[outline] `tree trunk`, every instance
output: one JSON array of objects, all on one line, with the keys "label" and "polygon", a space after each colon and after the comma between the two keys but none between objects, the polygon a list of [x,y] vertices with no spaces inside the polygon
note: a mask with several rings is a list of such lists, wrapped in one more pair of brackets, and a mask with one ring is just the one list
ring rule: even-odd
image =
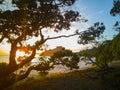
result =
[{"label": "tree trunk", "polygon": [[15,62],[16,52],[17,51],[16,46],[12,45],[11,48],[9,60],[9,65],[12,69],[13,68],[17,66],[16,60]]},{"label": "tree trunk", "polygon": [[25,72],[26,73],[22,75],[17,78],[17,82],[18,81],[25,79],[27,76],[28,78],[28,76],[30,73],[32,69],[33,71],[34,67],[32,67],[28,68],[29,69]]}]

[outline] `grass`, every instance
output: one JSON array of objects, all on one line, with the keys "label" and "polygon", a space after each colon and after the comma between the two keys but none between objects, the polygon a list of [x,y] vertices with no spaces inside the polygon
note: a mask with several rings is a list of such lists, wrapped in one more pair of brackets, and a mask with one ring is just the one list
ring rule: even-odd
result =
[{"label": "grass", "polygon": [[120,85],[119,87],[120,79],[120,68],[116,68],[112,71],[107,74],[103,77],[100,77],[100,73],[96,72],[97,68],[87,68],[89,69],[82,70],[78,70],[70,72],[64,73],[52,73],[46,76],[41,77],[41,76],[34,77],[28,78],[27,78],[24,80],[20,82],[18,82],[12,86],[5,90],[120,90]]},{"label": "grass", "polygon": [[101,84],[101,80],[100,82],[99,80],[88,77],[87,74],[91,74],[90,75],[94,73],[94,77],[95,76],[95,72],[93,72],[93,69],[88,69],[84,70],[80,70],[79,72],[79,70],[71,72],[65,73],[53,73],[48,76],[40,78],[42,77],[38,76],[37,78],[28,78],[25,80],[17,83],[11,87],[6,90],[105,90],[105,89],[104,85]]},{"label": "grass", "polygon": [[110,89],[111,90],[120,90],[120,84],[119,86],[120,82],[120,68],[116,67],[118,68],[116,68],[104,76],[103,80],[103,84],[104,82]]}]

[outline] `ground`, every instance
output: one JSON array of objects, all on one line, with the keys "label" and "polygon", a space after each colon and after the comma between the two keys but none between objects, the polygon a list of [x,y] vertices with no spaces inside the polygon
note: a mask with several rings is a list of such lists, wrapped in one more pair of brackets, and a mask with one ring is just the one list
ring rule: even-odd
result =
[{"label": "ground", "polygon": [[90,69],[86,69],[88,70],[80,70],[79,72],[79,70],[67,73],[54,73],[50,75],[46,76],[43,76],[41,79],[41,76],[36,78],[29,78],[25,80],[15,84],[15,85],[5,90],[108,90],[106,86],[104,85],[100,79],[97,79],[95,71],[94,73],[92,68],[92,70]]},{"label": "ground", "polygon": [[120,84],[119,86],[120,80],[120,65],[118,61],[115,63],[111,64],[111,65],[113,69],[112,69],[103,76],[103,74],[104,72],[99,69],[95,67],[90,67],[85,69],[72,71],[71,72],[61,73],[51,73],[45,76],[37,75],[36,74],[31,77],[27,78],[24,80],[16,83],[12,86],[8,88],[4,89],[7,90],[120,90]]}]

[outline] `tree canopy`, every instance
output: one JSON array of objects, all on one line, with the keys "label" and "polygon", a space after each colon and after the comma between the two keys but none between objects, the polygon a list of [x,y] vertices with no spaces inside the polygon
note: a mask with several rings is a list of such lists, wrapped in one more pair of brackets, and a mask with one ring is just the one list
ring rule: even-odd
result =
[{"label": "tree canopy", "polygon": [[[4,39],[8,40],[6,41],[11,44],[11,48],[9,62],[9,66],[16,70],[19,66],[19,68],[23,66],[27,63],[31,61],[34,57],[37,49],[41,48],[41,44],[42,45],[48,40],[53,38],[45,38],[43,34],[44,29],[47,29],[52,30],[56,32],[60,31],[63,29],[69,30],[71,25],[71,22],[75,22],[78,21],[80,16],[78,12],[73,10],[64,10],[63,7],[68,7],[74,4],[75,0],[31,0],[12,0],[12,4],[18,9],[13,10],[9,10],[1,11],[0,14],[0,41],[1,43]],[[18,65],[15,59],[17,50],[22,50],[26,52],[27,54],[31,54],[27,57],[19,64]],[[39,37],[39,40],[34,43],[34,45],[28,45],[30,44],[25,45],[25,42],[34,37]],[[15,70],[10,70],[13,71]]]}]

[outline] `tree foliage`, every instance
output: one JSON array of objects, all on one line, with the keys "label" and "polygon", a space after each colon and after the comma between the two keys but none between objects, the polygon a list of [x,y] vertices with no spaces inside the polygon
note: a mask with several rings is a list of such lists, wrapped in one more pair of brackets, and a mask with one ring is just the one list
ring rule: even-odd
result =
[{"label": "tree foliage", "polygon": [[78,55],[69,50],[61,50],[63,51],[56,52],[50,59],[55,65],[59,65],[60,64],[69,68],[70,68],[70,70],[74,69],[78,69],[79,68],[78,64],[80,60]]},{"label": "tree foliage", "polygon": [[[120,0],[113,0],[113,6],[111,10],[110,9],[110,14],[113,16],[119,16],[120,14]],[[115,22],[117,23],[114,24],[114,29],[119,32],[120,32],[120,21],[119,20]]]},{"label": "tree foliage", "polygon": [[113,0],[113,6],[110,12],[111,15],[116,16],[118,14],[119,16],[120,12],[120,0]]},{"label": "tree foliage", "polygon": [[91,62],[93,64],[97,65],[99,68],[104,69],[109,68],[108,62],[109,63],[115,60],[119,60],[120,58],[119,54],[120,50],[119,51],[120,45],[119,43],[120,39],[120,34],[119,34],[117,35],[111,40],[106,40],[100,44],[96,47],[94,47],[91,49],[84,50],[80,52],[80,55],[83,56],[82,60],[87,60]]},{"label": "tree foliage", "polygon": [[32,70],[36,70],[42,75],[46,74],[51,70],[55,70],[53,69],[57,67],[55,66],[63,65],[61,66],[66,67],[71,70],[74,69],[79,69],[78,62],[79,64],[80,58],[79,60],[79,55],[75,53],[74,53],[70,50],[64,50],[66,49],[58,51],[52,56],[40,56],[39,58],[39,62],[35,63],[36,64],[32,63],[28,66],[30,66],[27,71],[23,70],[22,72],[24,72],[24,73],[20,75],[20,77],[16,80],[21,80],[25,78],[27,76],[28,76],[31,71]]},{"label": "tree foliage", "polygon": [[108,63],[112,61],[113,59],[112,50],[111,52],[111,47],[112,41],[108,40],[105,41],[97,48],[96,53],[96,61],[101,67],[105,69],[108,68]]},{"label": "tree foliage", "polygon": [[78,43],[81,44],[85,44],[94,43],[96,39],[100,38],[102,35],[105,29],[105,27],[103,23],[98,22],[94,23],[94,25],[88,28],[89,29],[83,32],[82,33],[79,37]]},{"label": "tree foliage", "polygon": [[120,60],[120,54],[119,56],[120,50],[120,33],[113,38],[111,47],[112,53],[114,60]]}]

